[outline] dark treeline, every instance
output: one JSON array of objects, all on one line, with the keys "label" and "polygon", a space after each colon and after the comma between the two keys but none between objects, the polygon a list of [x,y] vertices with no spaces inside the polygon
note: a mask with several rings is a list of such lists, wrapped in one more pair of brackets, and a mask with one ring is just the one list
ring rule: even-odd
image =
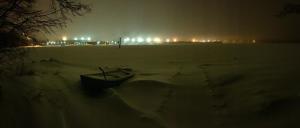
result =
[{"label": "dark treeline", "polygon": [[89,11],[90,11],[90,7],[87,5],[74,0],[54,0],[42,1],[47,3],[49,3],[49,8],[45,9],[40,9],[36,8],[37,6],[38,0],[0,0],[0,48],[15,47],[27,42],[25,41],[33,39],[33,34],[39,32],[52,33],[54,28],[61,28],[65,27],[71,16],[80,16]]},{"label": "dark treeline", "polygon": [[[24,73],[24,58],[27,54],[26,49],[18,48],[19,46],[26,45],[35,41],[34,35],[37,33],[53,33],[55,28],[64,28],[71,19],[72,16],[80,16],[90,11],[90,7],[88,5],[81,3],[76,0],[0,0],[0,78],[2,73],[6,75],[10,73],[16,73],[19,75]],[[49,4],[47,8],[37,8],[39,2],[44,2]]]}]

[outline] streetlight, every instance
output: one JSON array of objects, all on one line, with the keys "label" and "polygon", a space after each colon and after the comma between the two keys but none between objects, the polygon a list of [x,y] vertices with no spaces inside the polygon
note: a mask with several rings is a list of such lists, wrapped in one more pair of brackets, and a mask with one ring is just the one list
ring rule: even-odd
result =
[{"label": "streetlight", "polygon": [[65,36],[63,36],[62,39],[63,41],[67,41],[67,37]]},{"label": "streetlight", "polygon": [[137,39],[133,38],[132,37],[131,42],[135,43],[133,42],[136,42],[136,40]]},{"label": "streetlight", "polygon": [[152,42],[152,38],[148,37],[146,40],[147,43],[151,43]]},{"label": "streetlight", "polygon": [[87,37],[87,40],[90,41],[91,41],[91,37]]},{"label": "streetlight", "polygon": [[144,40],[142,37],[138,37],[137,40],[137,42],[141,43],[145,41]]},{"label": "streetlight", "polygon": [[192,42],[196,42],[196,39],[192,39]]},{"label": "streetlight", "polygon": [[130,40],[129,36],[128,38],[127,36],[124,40],[125,43],[129,42]]},{"label": "streetlight", "polygon": [[170,41],[169,37],[168,39],[167,37],[166,42],[169,43]]},{"label": "streetlight", "polygon": [[177,42],[178,39],[177,38],[173,38],[173,42]]},{"label": "streetlight", "polygon": [[161,42],[161,38],[157,37],[155,39],[154,37],[154,42],[159,43]]}]

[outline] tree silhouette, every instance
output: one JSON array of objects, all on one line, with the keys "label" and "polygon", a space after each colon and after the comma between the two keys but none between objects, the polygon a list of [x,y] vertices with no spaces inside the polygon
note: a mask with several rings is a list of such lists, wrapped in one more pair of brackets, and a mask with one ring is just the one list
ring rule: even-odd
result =
[{"label": "tree silhouette", "polygon": [[[0,0],[0,74],[7,74],[15,72],[20,75],[24,74],[25,70],[24,63],[24,56],[26,56],[26,49],[17,48],[22,45],[29,41],[30,39],[34,39],[33,36],[36,33],[42,32],[47,33],[53,33],[56,28],[64,28],[71,19],[72,16],[80,16],[90,11],[90,7],[88,5],[78,2],[78,0]],[[39,2],[43,2],[48,3],[48,8],[42,8],[38,7]]]},{"label": "tree silhouette", "polygon": [[[37,4],[37,0],[0,0],[0,48],[13,47],[21,44],[25,40],[32,35],[37,32],[53,33],[55,28],[61,28],[66,27],[67,22],[71,20],[71,16],[80,16],[90,11],[90,7],[88,5],[78,2],[74,0],[48,0],[42,1],[49,3],[48,9],[38,9]],[[9,41],[14,38],[14,39],[19,39],[14,42]]]}]

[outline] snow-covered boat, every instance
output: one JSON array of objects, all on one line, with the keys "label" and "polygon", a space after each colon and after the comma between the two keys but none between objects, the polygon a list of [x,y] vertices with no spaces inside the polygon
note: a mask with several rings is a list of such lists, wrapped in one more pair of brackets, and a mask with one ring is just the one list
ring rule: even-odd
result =
[{"label": "snow-covered boat", "polygon": [[123,82],[131,78],[135,75],[133,71],[133,70],[126,68],[122,68],[110,69],[109,71],[105,71],[101,68],[98,68],[103,72],[95,74],[90,74],[80,75],[81,80],[81,84],[87,89],[92,90],[104,89],[109,88],[116,86],[118,86]]}]

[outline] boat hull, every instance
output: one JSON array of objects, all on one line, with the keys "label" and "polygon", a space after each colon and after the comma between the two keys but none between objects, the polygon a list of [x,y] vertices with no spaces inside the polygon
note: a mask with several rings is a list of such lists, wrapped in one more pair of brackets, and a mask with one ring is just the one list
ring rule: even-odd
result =
[{"label": "boat hull", "polygon": [[134,75],[135,74],[131,71],[117,70],[115,71],[113,71],[105,73],[105,76],[103,73],[91,74],[80,75],[81,81],[81,85],[85,88],[91,90],[95,90],[111,88],[117,86],[118,86],[124,82],[125,81],[133,77]]}]

